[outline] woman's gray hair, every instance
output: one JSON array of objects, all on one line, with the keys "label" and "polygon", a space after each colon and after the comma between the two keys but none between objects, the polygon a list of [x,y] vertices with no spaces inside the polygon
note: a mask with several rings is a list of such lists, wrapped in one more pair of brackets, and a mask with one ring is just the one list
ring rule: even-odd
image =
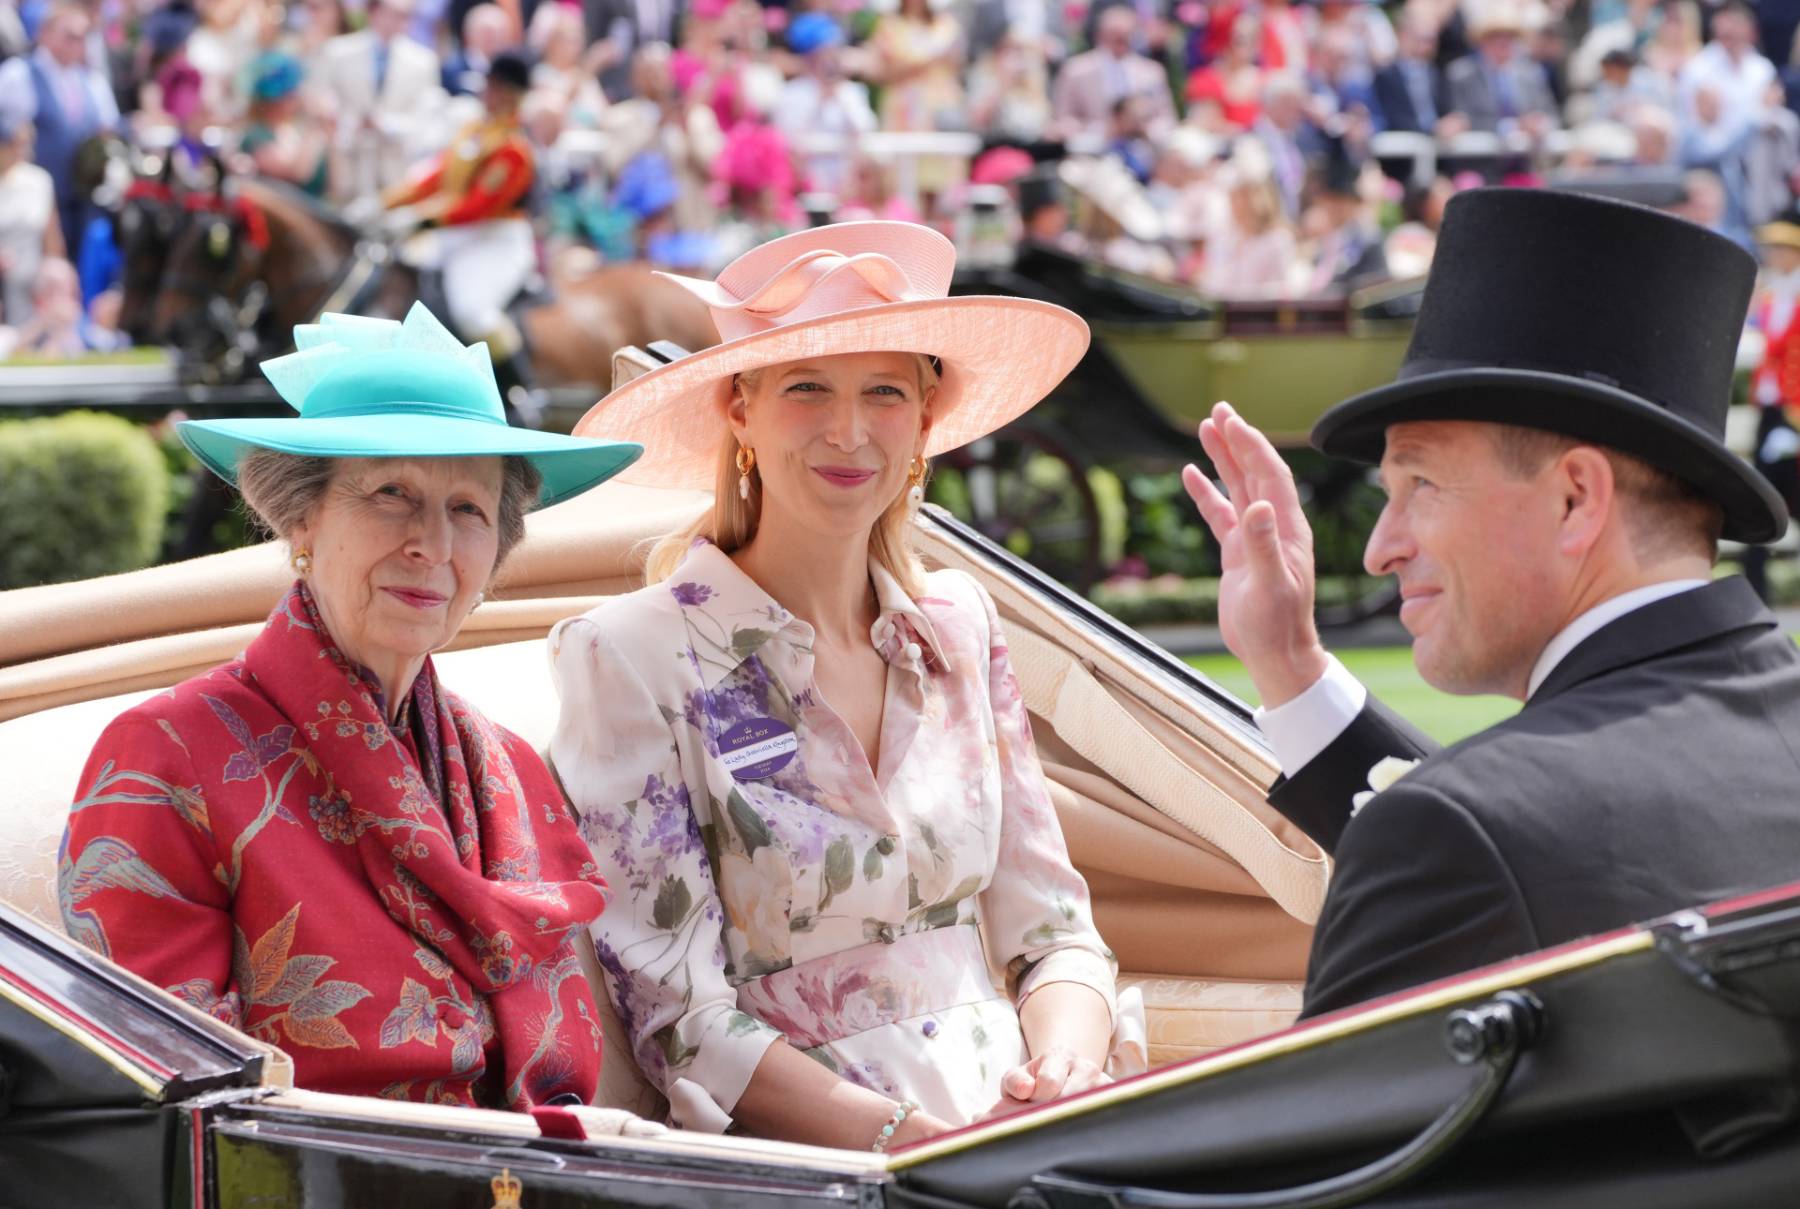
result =
[{"label": "woman's gray hair", "polygon": [[[247,452],[238,463],[237,488],[254,517],[271,536],[286,540],[320,504],[335,474],[340,459],[299,455],[259,448]],[[524,534],[525,516],[539,499],[542,481],[536,469],[523,457],[503,456],[503,476],[497,520],[498,543],[496,571]]]}]

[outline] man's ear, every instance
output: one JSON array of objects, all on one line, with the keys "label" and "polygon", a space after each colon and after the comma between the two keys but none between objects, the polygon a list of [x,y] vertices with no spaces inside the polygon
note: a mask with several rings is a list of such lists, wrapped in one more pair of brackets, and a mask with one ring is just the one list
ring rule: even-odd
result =
[{"label": "man's ear", "polygon": [[1611,461],[1599,448],[1589,445],[1579,445],[1566,451],[1555,463],[1552,487],[1557,493],[1561,512],[1558,543],[1561,553],[1577,557],[1585,555],[1597,544],[1618,510],[1619,499]]}]

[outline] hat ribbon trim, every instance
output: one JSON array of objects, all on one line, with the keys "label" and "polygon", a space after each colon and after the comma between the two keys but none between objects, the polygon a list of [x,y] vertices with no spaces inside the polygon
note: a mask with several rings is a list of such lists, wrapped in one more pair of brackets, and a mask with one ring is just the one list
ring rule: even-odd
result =
[{"label": "hat ribbon trim", "polygon": [[383,400],[377,404],[351,403],[336,405],[326,402],[312,402],[301,412],[300,419],[368,418],[402,414],[409,416],[424,416],[477,422],[506,427],[503,416],[490,412],[475,411],[467,407],[421,400]]},{"label": "hat ribbon trim", "polygon": [[882,301],[891,302],[925,297],[913,288],[904,270],[888,256],[878,253],[862,253],[850,256],[820,248],[800,255],[776,272],[748,295],[740,298],[716,282],[682,282],[714,310],[773,320],[789,313],[824,284],[848,271],[857,274]]}]

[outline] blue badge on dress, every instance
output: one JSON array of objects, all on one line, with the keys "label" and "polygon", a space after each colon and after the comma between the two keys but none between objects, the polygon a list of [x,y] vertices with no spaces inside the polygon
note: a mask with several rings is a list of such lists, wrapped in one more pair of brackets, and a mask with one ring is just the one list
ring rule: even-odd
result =
[{"label": "blue badge on dress", "polygon": [[723,733],[719,740],[720,759],[729,773],[738,781],[767,779],[780,771],[793,759],[797,749],[797,738],[792,728],[774,718],[760,717],[740,722]]}]

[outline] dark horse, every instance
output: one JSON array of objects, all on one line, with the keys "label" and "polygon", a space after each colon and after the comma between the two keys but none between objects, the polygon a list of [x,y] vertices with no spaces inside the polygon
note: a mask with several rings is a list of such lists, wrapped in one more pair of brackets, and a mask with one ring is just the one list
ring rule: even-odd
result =
[{"label": "dark horse", "polygon": [[[420,293],[419,273],[395,260],[384,241],[368,239],[332,211],[291,186],[262,179],[237,177],[178,199],[186,215],[170,241],[153,297],[145,297],[143,277],[128,282],[123,310],[140,321],[139,335],[153,343],[176,345],[203,367],[203,375],[225,380],[240,378],[254,360],[290,349],[292,328],[329,310],[400,319]],[[669,339],[689,350],[712,345],[717,338],[706,307],[685,290],[653,275],[648,266],[634,263],[551,273],[552,299],[527,307],[520,318],[540,386],[610,386],[612,354],[622,347]]]}]

